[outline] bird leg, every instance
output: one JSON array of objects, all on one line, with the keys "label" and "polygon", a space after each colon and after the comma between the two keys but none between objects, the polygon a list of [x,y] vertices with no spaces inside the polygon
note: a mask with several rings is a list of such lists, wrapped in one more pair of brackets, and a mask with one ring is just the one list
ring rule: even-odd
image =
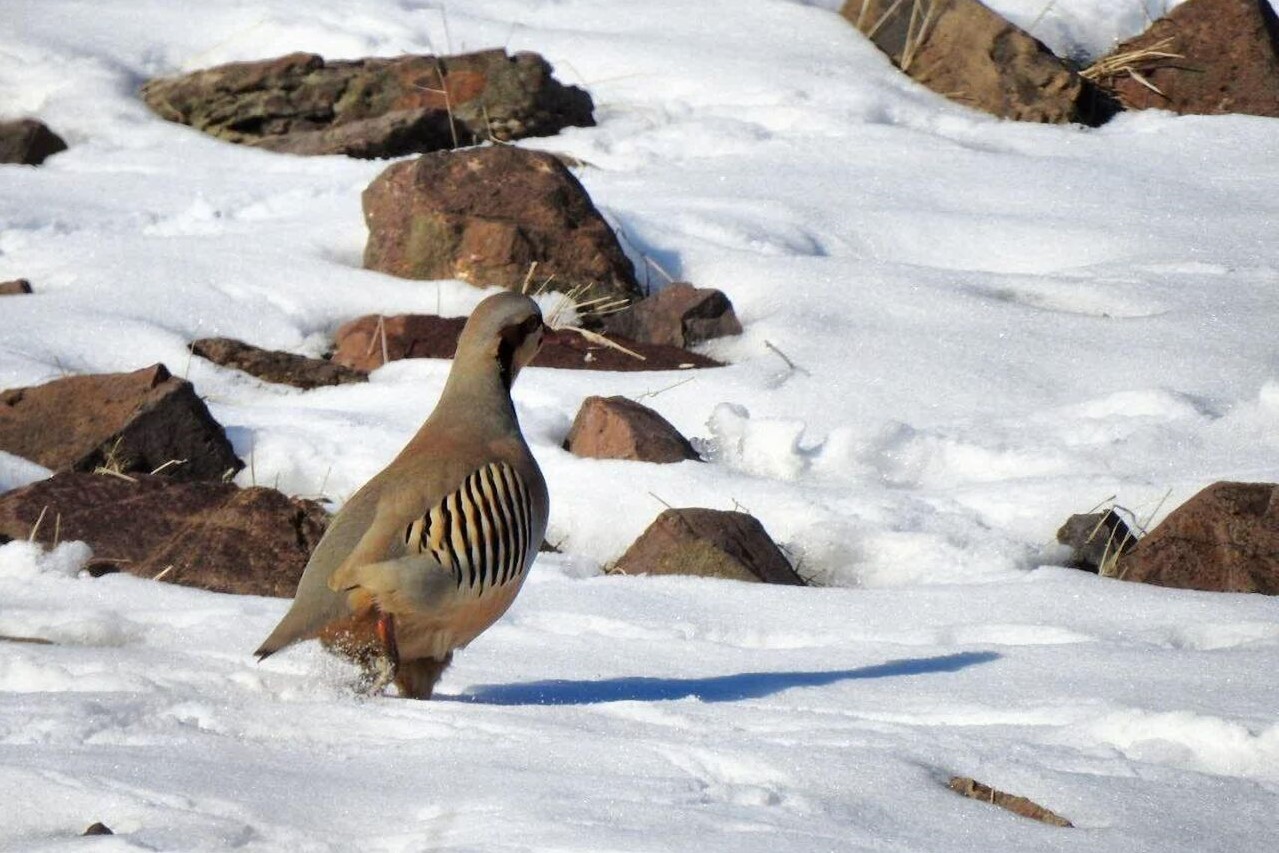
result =
[{"label": "bird leg", "polygon": [[379,613],[375,628],[377,636],[381,643],[380,653],[374,655],[368,665],[371,682],[367,692],[371,695],[378,695],[396,678],[399,667],[399,656],[393,615],[388,613]]},{"label": "bird leg", "polygon": [[453,655],[451,651],[440,658],[421,658],[404,661],[398,666],[395,681],[402,697],[426,700],[431,698],[435,686],[452,660]]}]

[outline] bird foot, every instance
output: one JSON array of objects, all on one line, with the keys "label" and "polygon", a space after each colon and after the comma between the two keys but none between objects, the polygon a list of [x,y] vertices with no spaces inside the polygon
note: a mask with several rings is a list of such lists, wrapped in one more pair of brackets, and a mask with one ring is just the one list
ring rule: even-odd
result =
[{"label": "bird foot", "polygon": [[390,657],[386,655],[378,655],[370,661],[366,673],[367,685],[363,691],[368,696],[378,696],[395,680],[397,672],[396,662]]},{"label": "bird foot", "polygon": [[382,644],[382,652],[372,657],[366,667],[366,676],[368,680],[366,695],[375,696],[381,694],[384,689],[396,679],[399,668],[399,657],[393,615],[384,613],[379,615],[376,627],[376,632]]}]

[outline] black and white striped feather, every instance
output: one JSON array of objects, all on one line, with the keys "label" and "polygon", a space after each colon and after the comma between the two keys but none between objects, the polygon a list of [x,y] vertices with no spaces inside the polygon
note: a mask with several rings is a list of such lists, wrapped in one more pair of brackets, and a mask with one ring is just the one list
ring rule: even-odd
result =
[{"label": "black and white striped feather", "polygon": [[529,489],[514,468],[504,463],[491,463],[469,474],[459,488],[405,529],[405,544],[410,553],[429,553],[441,565],[453,573],[457,586],[478,595],[491,588],[504,585],[521,577],[531,561],[529,557],[539,543],[532,543],[532,503]]}]

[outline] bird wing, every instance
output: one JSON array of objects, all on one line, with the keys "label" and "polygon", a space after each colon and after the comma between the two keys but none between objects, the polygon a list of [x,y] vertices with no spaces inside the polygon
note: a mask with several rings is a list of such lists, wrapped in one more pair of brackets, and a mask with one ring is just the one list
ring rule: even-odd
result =
[{"label": "bird wing", "polygon": [[[521,577],[536,546],[532,491],[514,467],[504,462],[490,462],[475,469],[451,492],[402,528],[393,558],[371,562],[363,542],[329,578],[328,585],[335,593],[359,589],[372,596],[380,610],[392,613],[425,612],[453,597],[480,597]],[[386,553],[378,544],[371,552]]]}]

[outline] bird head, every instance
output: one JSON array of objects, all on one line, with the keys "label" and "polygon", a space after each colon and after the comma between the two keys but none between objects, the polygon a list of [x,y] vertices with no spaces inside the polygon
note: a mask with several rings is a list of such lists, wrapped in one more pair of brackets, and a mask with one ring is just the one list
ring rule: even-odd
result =
[{"label": "bird head", "polygon": [[476,364],[496,362],[503,383],[508,390],[521,369],[531,361],[541,346],[545,333],[545,328],[539,307],[531,298],[518,293],[507,291],[487,297],[475,309],[468,320],[459,339],[455,361],[461,363]]}]

